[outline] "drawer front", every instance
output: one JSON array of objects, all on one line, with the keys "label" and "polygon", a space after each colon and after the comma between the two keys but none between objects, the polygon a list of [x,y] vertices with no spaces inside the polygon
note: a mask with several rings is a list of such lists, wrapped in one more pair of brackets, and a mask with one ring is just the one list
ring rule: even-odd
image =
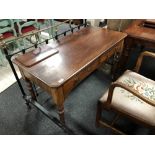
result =
[{"label": "drawer front", "polygon": [[98,59],[96,60],[88,66],[82,70],[76,75],[74,76],[63,85],[63,88],[64,96],[67,96],[71,90],[75,87],[84,79],[89,75],[95,70],[99,67],[99,61]]},{"label": "drawer front", "polygon": [[103,63],[104,62],[111,57],[116,53],[121,53],[123,49],[123,41],[120,42],[114,47],[102,55],[101,55],[99,59],[100,63]]}]

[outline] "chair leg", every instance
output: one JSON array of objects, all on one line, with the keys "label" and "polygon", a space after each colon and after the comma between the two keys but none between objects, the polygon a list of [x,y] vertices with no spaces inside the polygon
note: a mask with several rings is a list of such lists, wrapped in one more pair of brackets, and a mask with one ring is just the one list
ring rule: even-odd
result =
[{"label": "chair leg", "polygon": [[111,126],[113,126],[116,121],[120,118],[120,115],[118,113],[113,120],[112,119]]},{"label": "chair leg", "polygon": [[4,64],[3,63],[3,57],[1,49],[0,51],[0,65]]},{"label": "chair leg", "polygon": [[6,67],[7,65],[7,61],[5,61],[5,57],[2,52],[2,49],[0,49],[0,65]]},{"label": "chair leg", "polygon": [[38,33],[37,32],[36,37],[38,37],[38,41],[41,43],[42,42],[41,37],[41,33],[42,32]]},{"label": "chair leg", "polygon": [[125,135],[125,133],[112,126],[105,122],[101,121],[99,122],[100,126],[106,127],[111,129],[115,132],[122,135]]},{"label": "chair leg", "polygon": [[[55,28],[53,27],[49,29],[49,32],[50,38],[55,36],[55,35],[54,31],[55,33]],[[49,24],[50,26],[54,26],[54,20],[53,19],[49,19]]]},{"label": "chair leg", "polygon": [[96,119],[96,127],[99,127],[99,123],[101,119],[102,111],[102,103],[99,101],[98,100],[97,106]]},{"label": "chair leg", "polygon": [[120,134],[124,134],[122,135],[126,134],[121,131],[112,126],[117,120],[118,120],[119,116],[118,114],[114,119],[111,124],[109,124],[103,121],[102,116],[102,112],[103,106],[101,102],[99,100],[97,106],[96,121],[96,127],[100,127],[101,126],[106,127],[111,129],[115,132]]},{"label": "chair leg", "polygon": [[17,47],[20,51],[21,50],[23,49],[22,45],[21,45],[19,40],[16,41],[17,45]]},{"label": "chair leg", "polygon": [[26,49],[26,43],[25,38],[22,38],[22,40],[23,48]]},{"label": "chair leg", "polygon": [[[52,26],[50,24],[50,23],[49,19],[48,21],[47,19],[45,22],[46,27]],[[51,38],[52,32],[51,28],[46,31],[48,31],[49,39]]]},{"label": "chair leg", "polygon": [[150,131],[150,135],[155,135],[155,128],[151,128]]}]

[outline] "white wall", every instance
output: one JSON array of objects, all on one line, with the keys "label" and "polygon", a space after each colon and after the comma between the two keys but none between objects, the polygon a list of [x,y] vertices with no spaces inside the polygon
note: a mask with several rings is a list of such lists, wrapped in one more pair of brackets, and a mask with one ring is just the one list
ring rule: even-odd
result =
[{"label": "white wall", "polygon": [[101,19],[87,19],[88,23],[89,21],[91,25],[94,26],[99,26],[99,23]]}]

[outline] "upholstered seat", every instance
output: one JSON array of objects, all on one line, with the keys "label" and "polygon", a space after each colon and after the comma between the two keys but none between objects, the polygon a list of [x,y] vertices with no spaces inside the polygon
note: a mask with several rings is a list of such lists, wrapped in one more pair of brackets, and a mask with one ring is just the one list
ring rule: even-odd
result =
[{"label": "upholstered seat", "polygon": [[35,30],[37,30],[37,28],[33,26],[29,26],[22,28],[21,33],[22,31],[22,34],[34,31]]},{"label": "upholstered seat", "polygon": [[11,40],[13,38],[11,37],[16,37],[17,36],[16,32],[14,28],[14,25],[13,20],[9,19],[2,19],[4,20],[0,20],[0,33],[2,38],[6,41],[5,39],[9,40],[7,39]]},{"label": "upholstered seat", "polygon": [[15,23],[16,27],[16,31],[20,34],[18,35],[22,35],[26,33],[30,33],[35,30],[37,30],[37,21],[35,20],[16,20]]},{"label": "upholstered seat", "polygon": [[5,39],[7,39],[11,37],[17,37],[15,36],[14,35],[12,32],[6,32],[2,34],[2,37]]},{"label": "upholstered seat", "polygon": [[[111,104],[111,107],[116,109],[120,111],[121,112],[126,113],[131,116],[141,121],[145,121],[143,122],[148,123],[150,124],[148,125],[155,126],[155,107],[143,101],[136,96],[124,89],[119,87],[116,87],[114,90],[113,96]],[[145,97],[151,100],[155,101],[155,81],[149,79],[141,75],[136,73],[129,70],[127,70],[117,81],[117,82],[121,82],[128,86],[132,88]],[[106,93],[100,98],[100,102],[104,103],[102,104],[106,103],[108,94],[108,91],[106,91]]]},{"label": "upholstered seat", "polygon": [[45,19],[38,19],[37,21],[41,23],[44,23],[45,21]]},{"label": "upholstered seat", "polygon": [[[154,132],[155,126],[155,81],[154,81],[143,76],[139,74],[138,73],[139,70],[141,66],[143,58],[146,57],[151,57],[155,58],[155,53],[151,53],[151,52],[146,51],[141,53],[139,57],[135,68],[135,72],[128,70],[117,80],[110,85],[110,87],[99,100],[97,107],[96,124],[99,127],[106,127],[110,128],[116,132],[120,133],[121,134],[125,134],[114,126],[114,123],[118,120],[119,116],[125,116],[131,119],[137,123],[141,123],[145,126],[150,127]],[[108,122],[103,119],[103,109],[108,110],[113,110],[117,112],[117,116],[114,118],[112,122]]]}]

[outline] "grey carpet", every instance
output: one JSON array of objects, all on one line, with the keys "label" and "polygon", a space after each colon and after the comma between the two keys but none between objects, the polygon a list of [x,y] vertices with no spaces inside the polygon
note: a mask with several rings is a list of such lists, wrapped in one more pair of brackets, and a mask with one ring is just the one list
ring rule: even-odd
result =
[{"label": "grey carpet", "polygon": [[[76,134],[85,135],[85,134],[89,135],[104,134],[114,134],[110,129],[104,128],[96,128],[95,123],[96,107],[97,101],[102,94],[108,87],[111,81],[109,77],[100,70],[97,70],[91,75],[77,86],[68,97],[65,102],[65,111],[66,123],[69,128]],[[0,95],[0,135],[16,135],[20,134],[29,135],[60,135],[65,134],[63,130],[58,127],[34,107],[29,111],[25,105],[18,87],[16,83],[10,87],[2,93]],[[123,118],[118,121],[117,125],[129,134],[149,134],[149,130],[135,124],[128,120]],[[39,95],[38,99],[40,103],[50,111],[53,115],[57,117],[56,109],[49,95],[39,89]],[[106,119],[111,119],[114,114],[113,113],[105,112]],[[22,81],[22,82],[24,86],[24,81]]]}]

